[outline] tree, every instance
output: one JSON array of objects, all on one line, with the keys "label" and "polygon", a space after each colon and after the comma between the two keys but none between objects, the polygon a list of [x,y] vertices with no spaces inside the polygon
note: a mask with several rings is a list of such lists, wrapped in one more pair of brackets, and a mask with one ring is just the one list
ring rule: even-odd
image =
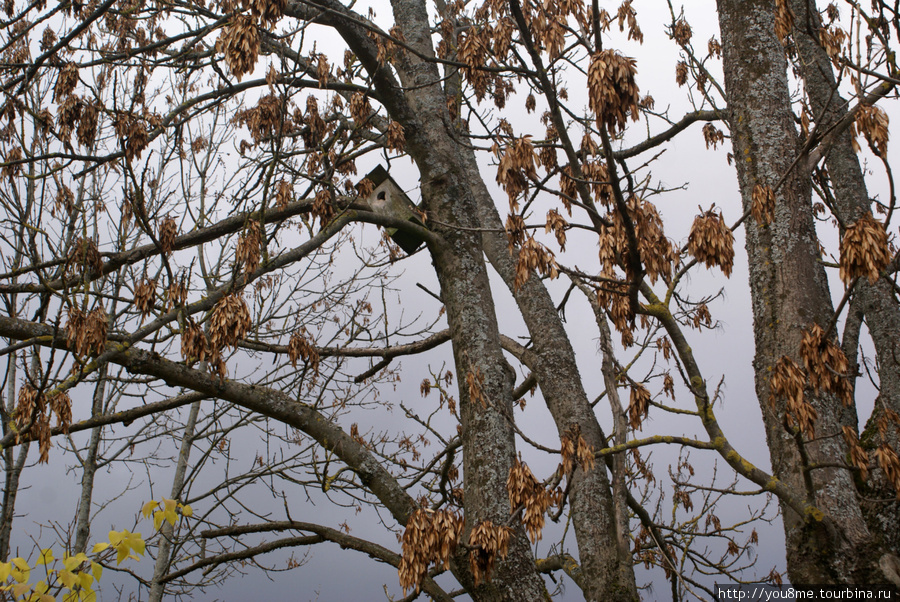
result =
[{"label": "tree", "polygon": [[[53,436],[94,428],[79,461],[84,477],[73,550],[87,546],[96,467],[140,446],[178,446],[169,496],[199,513],[188,526],[165,525],[151,545],[157,565],[145,582],[152,599],[204,584],[197,571],[227,571],[270,550],[333,542],[396,566],[403,591],[447,601],[456,594],[434,578],[446,571],[475,600],[544,600],[550,595],[542,575],[565,571],[588,600],[637,600],[636,560],[663,567],[676,597],[710,591],[695,571],[749,579],[757,533],[721,523],[715,509],[745,484],[776,497],[784,515],[789,578],[798,583],[879,583],[898,579],[900,379],[895,325],[900,324],[892,185],[886,202],[868,198],[853,135],[863,135],[889,178],[887,115],[876,103],[896,95],[892,48],[900,34],[900,16],[889,5],[826,7],[824,20],[812,1],[718,1],[720,33],[698,52],[689,19],[672,8],[665,32],[681,53],[675,83],[686,87],[694,108],[675,120],[640,93],[636,62],[617,50],[644,39],[633,3],[492,1],[476,4],[393,0],[389,19],[334,1],[106,2],[4,5],[2,175],[4,274],[0,275],[8,391],[3,415],[6,478],[0,554],[8,555],[19,480],[32,440],[46,462]],[[712,327],[716,298],[695,294],[684,282],[703,265],[731,276],[735,230],[745,230],[756,349],[753,369],[773,470],[756,467],[732,444],[715,413],[722,391],[713,387],[692,342]],[[702,209],[680,245],[668,237],[675,225],[652,201],[669,191],[652,176],[661,149],[700,126],[707,147],[731,149],[743,206]],[[406,259],[387,237],[367,245],[375,224],[424,239],[439,288],[427,317],[412,319],[387,303]],[[433,370],[422,382],[423,410],[400,405],[416,433],[375,431],[390,382],[422,378],[393,360],[425,353],[449,341],[455,367]],[[341,504],[385,512],[384,525],[401,539],[399,552],[329,525],[292,520],[289,506],[318,495]],[[363,167],[385,159],[401,174],[394,155],[409,157],[419,182],[420,220],[372,210]],[[737,479],[725,488],[679,458],[670,520],[665,517],[661,484],[639,449],[669,443],[724,462]],[[564,312],[583,293],[595,319],[603,365],[596,379],[582,377]],[[863,320],[872,336],[881,391],[865,433],[858,435],[858,350]],[[556,429],[551,448],[527,435],[516,403],[537,388]],[[281,451],[233,469],[229,443],[257,427]],[[285,520],[255,520],[242,495],[254,485],[284,496]],[[642,433],[652,409],[695,419],[695,436]],[[571,523],[574,534],[542,558],[533,553],[548,516]],[[502,331],[497,298],[507,294],[525,328],[525,345]],[[841,240],[838,262],[824,261],[819,233],[832,218]],[[203,471],[222,456],[222,482],[200,493]],[[72,399],[94,388],[91,416],[73,418]],[[540,482],[529,467],[546,453],[560,466]],[[117,447],[109,424],[144,424]],[[254,545],[251,534],[291,531],[300,535]],[[825,267],[838,268],[844,291],[830,289]],[[802,100],[792,95],[788,64],[795,66]],[[696,539],[708,538],[725,549],[700,551]],[[506,104],[525,107],[525,113],[504,119]],[[865,42],[865,60],[849,51]],[[130,395],[144,403],[119,409]]]}]

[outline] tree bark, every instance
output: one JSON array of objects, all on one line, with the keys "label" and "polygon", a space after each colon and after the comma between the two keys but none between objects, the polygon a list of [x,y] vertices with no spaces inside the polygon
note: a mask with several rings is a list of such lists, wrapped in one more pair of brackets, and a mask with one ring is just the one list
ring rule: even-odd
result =
[{"label": "tree bark", "polygon": [[[878,364],[879,393],[873,418],[877,419],[884,407],[900,412],[900,308],[888,282],[883,278],[870,285],[867,279],[860,279],[855,288],[856,303],[850,306],[863,316],[874,344]],[[817,128],[824,132],[847,114],[847,103],[838,92],[837,84],[829,57],[818,41],[822,23],[814,0],[793,0],[791,6],[795,16],[794,38],[798,53],[798,62]],[[849,129],[837,137],[824,156],[833,189],[835,209],[842,224],[850,225],[872,208],[858,156],[853,148]],[[876,501],[863,503],[862,510],[873,535],[894,553],[900,553],[900,503],[879,501],[896,497],[877,468],[861,494]],[[872,448],[883,442],[871,419],[868,436],[863,437]],[[898,450],[896,431],[889,431],[888,443]],[[859,429],[857,416],[851,427]]]},{"label": "tree bark", "polygon": [[800,516],[783,503],[789,577],[793,583],[862,583],[877,579],[871,555],[871,542],[849,470],[833,466],[842,462],[847,452],[840,436],[840,403],[834,396],[804,392],[818,414],[815,439],[811,440],[785,427],[783,399],[769,404],[770,379],[777,362],[785,356],[802,365],[799,355],[802,333],[815,323],[826,326],[833,314],[825,273],[819,261],[818,244],[813,217],[808,176],[793,167],[801,149],[791,110],[784,51],[774,31],[774,3],[761,0],[718,0],[730,128],[744,211],[750,208],[755,184],[778,187],[774,221],[768,225],[746,220],[746,247],[748,252],[756,350],[754,362],[756,389],[762,410],[774,475],[815,503],[823,515]]}]

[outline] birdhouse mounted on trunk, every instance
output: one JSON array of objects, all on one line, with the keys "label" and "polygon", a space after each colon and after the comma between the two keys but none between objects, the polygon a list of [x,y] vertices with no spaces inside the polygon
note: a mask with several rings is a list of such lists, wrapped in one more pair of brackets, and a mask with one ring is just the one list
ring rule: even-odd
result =
[{"label": "birdhouse mounted on trunk", "polygon": [[[385,168],[379,165],[367,174],[364,178],[371,181],[374,186],[372,193],[365,200],[375,214],[407,220],[420,226],[425,227],[418,215],[416,206],[389,174]],[[423,243],[423,239],[413,233],[395,228],[386,228],[387,233],[394,242],[408,255],[416,251]]]}]

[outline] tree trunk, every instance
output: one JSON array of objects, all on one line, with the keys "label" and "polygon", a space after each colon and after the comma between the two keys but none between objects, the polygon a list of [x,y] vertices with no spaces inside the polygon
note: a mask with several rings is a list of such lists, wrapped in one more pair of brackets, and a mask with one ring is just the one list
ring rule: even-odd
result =
[{"label": "tree trunk", "polygon": [[[847,452],[840,436],[840,402],[833,396],[804,391],[819,417],[815,424],[816,438],[811,440],[785,427],[785,402],[780,399],[769,405],[770,379],[777,363],[784,356],[802,366],[799,354],[803,332],[816,322],[825,328],[834,313],[824,271],[819,261],[818,244],[812,211],[808,176],[792,166],[801,151],[791,108],[784,52],[774,30],[775,6],[762,0],[718,0],[730,130],[744,210],[750,209],[755,185],[776,187],[782,176],[772,223],[766,225],[749,218],[745,223],[754,321],[756,390],[762,409],[774,475],[818,506],[823,515],[799,516],[783,503],[789,577],[793,583],[865,583],[875,578],[869,533],[858,502],[850,471],[833,465],[842,463]],[[809,470],[811,464],[826,465]]]},{"label": "tree trunk", "polygon": [[[900,308],[887,280],[881,279],[871,284],[863,277],[855,287],[856,302],[850,306],[864,318],[875,347],[880,388],[874,418],[881,414],[882,406],[900,412]],[[839,94],[830,59],[818,41],[822,23],[813,0],[793,0],[792,9],[795,15],[794,38],[798,53],[798,63],[813,114],[817,121],[816,128],[825,131],[847,114],[847,103]],[[824,157],[833,189],[834,204],[841,222],[849,226],[872,208],[858,157],[853,149],[851,134],[848,129],[837,138]],[[886,548],[900,554],[900,503],[876,501],[862,504],[864,515],[874,536],[881,539]],[[877,468],[862,495],[875,500],[883,500],[896,497]],[[873,448],[882,442],[874,424],[866,440]],[[896,431],[889,431],[888,442],[898,449]],[[855,420],[852,428],[859,428]]]},{"label": "tree trunk", "polygon": [[[96,474],[99,449],[103,427],[99,426],[92,429],[87,452],[82,467],[81,494],[76,519],[74,553],[87,552],[87,547],[90,534],[91,510],[94,488],[94,479]],[[94,389],[92,401],[92,418],[102,415],[108,364],[104,364],[98,371],[98,379]]]}]

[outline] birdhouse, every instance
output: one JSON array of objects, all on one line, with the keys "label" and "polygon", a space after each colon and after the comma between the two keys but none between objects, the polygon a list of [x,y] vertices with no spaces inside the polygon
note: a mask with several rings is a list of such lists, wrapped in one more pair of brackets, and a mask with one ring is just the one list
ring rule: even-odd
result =
[{"label": "birdhouse", "polygon": [[[418,215],[417,207],[389,174],[385,168],[379,165],[365,176],[375,186],[372,192],[365,200],[373,212],[380,215],[408,220],[420,226],[425,227]],[[387,233],[394,242],[408,255],[416,251],[424,241],[416,234],[394,228],[387,228]]]}]

